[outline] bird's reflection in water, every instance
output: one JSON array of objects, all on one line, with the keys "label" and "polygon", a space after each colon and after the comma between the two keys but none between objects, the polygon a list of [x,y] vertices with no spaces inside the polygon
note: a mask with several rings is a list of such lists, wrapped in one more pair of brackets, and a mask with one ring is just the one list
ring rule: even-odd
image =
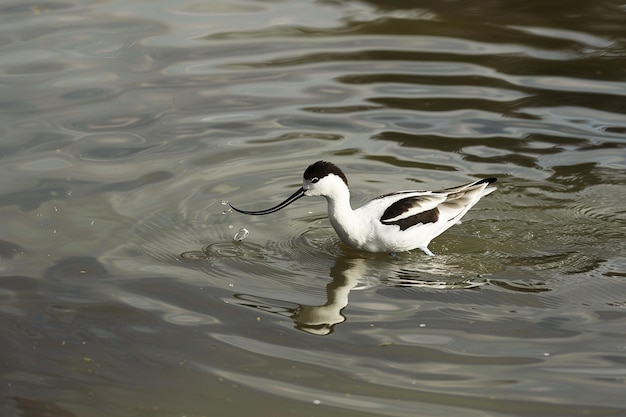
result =
[{"label": "bird's reflection in water", "polygon": [[288,317],[293,320],[296,328],[308,333],[318,335],[326,335],[332,333],[334,326],[347,320],[341,311],[348,305],[348,294],[361,282],[366,270],[365,262],[361,259],[339,258],[331,269],[330,276],[334,279],[326,285],[326,302],[322,305],[300,305],[280,300],[243,294],[234,295],[241,305]]},{"label": "bird's reflection in water", "polygon": [[363,259],[359,259],[339,258],[330,271],[330,275],[333,281],[326,285],[326,294],[327,300],[325,304],[317,306],[301,305],[293,312],[292,318],[297,328],[312,334],[322,335],[326,335],[332,332],[335,325],[346,320],[345,316],[342,314],[342,310],[348,305],[348,297],[351,290],[357,286],[364,276],[366,270],[366,266]]},{"label": "bird's reflection in water", "polygon": [[[241,305],[254,308],[291,318],[297,329],[314,335],[327,335],[333,332],[334,326],[347,320],[342,311],[348,305],[350,292],[355,289],[362,289],[381,284],[390,286],[407,287],[424,287],[436,289],[470,289],[479,287],[487,283],[484,279],[438,280],[427,280],[419,279],[420,275],[419,271],[400,270],[390,271],[386,268],[385,278],[368,276],[368,259],[343,256],[338,258],[330,271],[331,282],[326,285],[326,303],[319,305],[298,305],[285,301],[242,294],[235,295]],[[380,266],[380,262],[371,261],[376,265]]]}]

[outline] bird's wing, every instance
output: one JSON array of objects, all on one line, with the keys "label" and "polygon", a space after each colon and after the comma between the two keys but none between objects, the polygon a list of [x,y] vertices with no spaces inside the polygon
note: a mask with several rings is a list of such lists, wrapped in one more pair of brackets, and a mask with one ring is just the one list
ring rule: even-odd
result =
[{"label": "bird's wing", "polygon": [[407,195],[398,199],[388,206],[380,218],[381,223],[387,225],[398,225],[401,230],[405,230],[415,225],[419,224],[434,223],[438,221],[440,213],[437,207],[446,201],[447,194],[441,194],[418,192],[411,193],[403,193]]},{"label": "bird's wing", "polygon": [[492,183],[497,181],[493,178],[488,178],[456,187],[434,192],[414,191],[403,191],[379,197],[390,202],[380,218],[381,223],[387,225],[398,225],[402,231],[419,224],[438,223],[445,224],[452,221],[452,225],[470,209],[483,196],[495,190],[495,188],[486,188]]}]

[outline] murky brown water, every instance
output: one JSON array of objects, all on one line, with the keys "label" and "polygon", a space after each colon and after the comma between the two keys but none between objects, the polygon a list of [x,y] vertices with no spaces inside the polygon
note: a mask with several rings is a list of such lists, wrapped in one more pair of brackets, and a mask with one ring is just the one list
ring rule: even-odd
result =
[{"label": "murky brown water", "polygon": [[[157,2],[4,2],[0,7],[0,295],[2,415],[11,416],[546,416],[625,416],[626,344],[626,150],[626,8],[621,1],[533,2],[203,2],[165,0]],[[305,199],[276,214],[253,218],[228,211],[223,201],[261,208],[278,203],[299,185],[304,167],[318,159],[333,160],[350,178],[354,206],[393,190],[449,187],[485,176],[498,176],[498,191],[483,199],[459,224],[431,243],[435,259],[416,251],[395,256],[357,252],[341,244],[326,219],[324,199]],[[239,243],[232,238],[244,227],[250,234]]]}]

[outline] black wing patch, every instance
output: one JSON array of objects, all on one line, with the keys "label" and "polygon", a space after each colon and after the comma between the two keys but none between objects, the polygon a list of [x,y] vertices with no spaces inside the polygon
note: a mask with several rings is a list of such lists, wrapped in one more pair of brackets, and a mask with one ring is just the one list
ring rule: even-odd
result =
[{"label": "black wing patch", "polygon": [[439,211],[437,207],[410,216],[397,219],[396,218],[419,205],[419,197],[401,199],[394,203],[387,208],[380,219],[381,223],[387,225],[398,225],[402,231],[418,224],[435,223],[439,218]]}]

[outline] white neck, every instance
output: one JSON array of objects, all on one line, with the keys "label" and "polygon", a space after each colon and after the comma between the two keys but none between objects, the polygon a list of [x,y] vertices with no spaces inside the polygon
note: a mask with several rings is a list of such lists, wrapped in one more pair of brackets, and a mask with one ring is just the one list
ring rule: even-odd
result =
[{"label": "white neck", "polygon": [[358,247],[365,242],[366,236],[360,232],[365,230],[360,219],[356,217],[350,203],[350,194],[347,187],[342,187],[337,189],[334,193],[325,197],[328,203],[328,214],[331,224],[336,232],[343,241],[354,247]]}]

